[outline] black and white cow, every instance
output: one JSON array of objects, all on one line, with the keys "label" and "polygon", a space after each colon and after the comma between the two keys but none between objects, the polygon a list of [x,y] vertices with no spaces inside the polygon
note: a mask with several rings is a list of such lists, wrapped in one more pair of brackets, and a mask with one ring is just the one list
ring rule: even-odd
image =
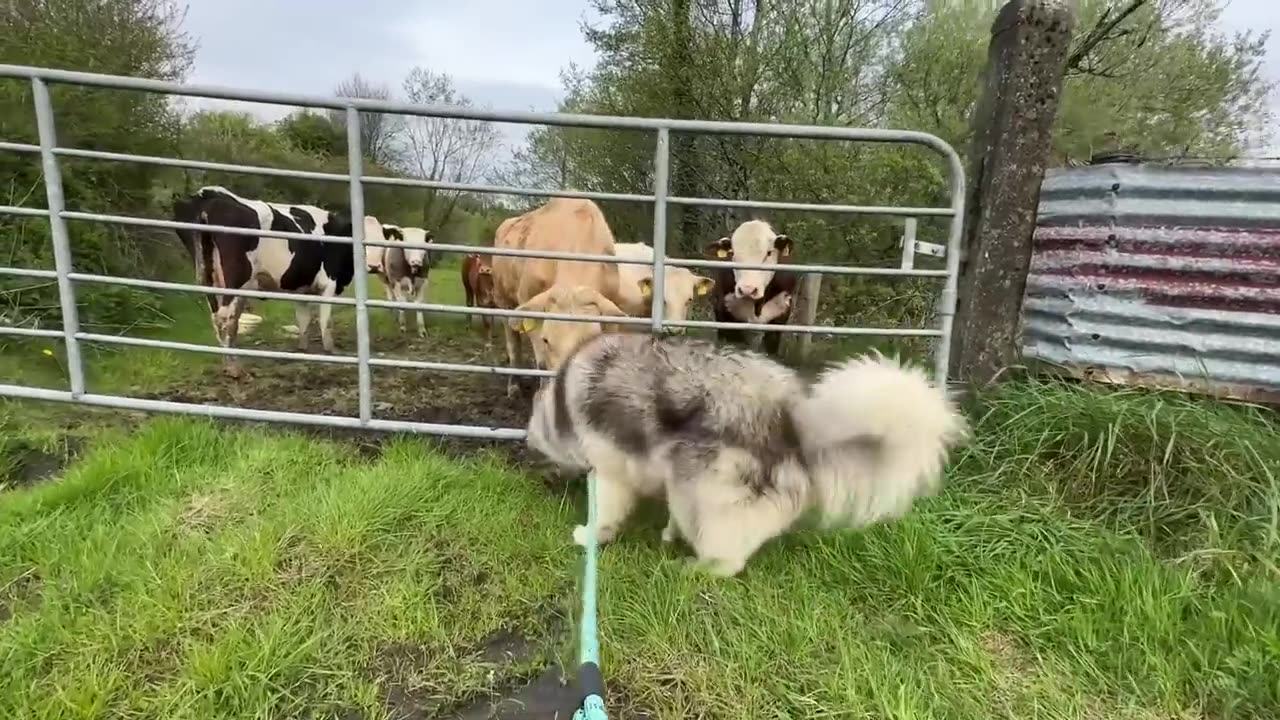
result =
[{"label": "black and white cow", "polygon": [[[381,262],[379,275],[383,283],[387,299],[394,301],[423,303],[427,291],[430,262],[429,244],[435,240],[431,232],[418,227],[402,227],[384,224],[383,231],[387,239],[400,241],[401,247],[387,247]],[[416,313],[417,332],[420,337],[426,337],[425,314],[419,309]],[[402,309],[398,311],[399,328],[403,333],[406,329],[406,311]]]},{"label": "black and white cow", "polygon": [[[351,246],[337,243],[179,229],[177,233],[193,258],[198,283],[212,288],[257,289],[330,297],[339,296],[354,277],[355,264]],[[350,214],[339,210],[332,211],[309,205],[290,205],[243,198],[220,186],[205,186],[189,197],[174,200],[174,220],[183,222],[331,236],[350,237],[353,229]],[[234,347],[245,297],[210,295],[208,299],[215,333],[221,346]],[[295,312],[298,324],[300,349],[307,350],[312,305],[319,305],[322,345],[327,352],[335,350],[331,330],[331,304],[296,303]],[[234,377],[242,373],[234,357],[226,356],[225,370]]]},{"label": "black and white cow", "polygon": [[[795,273],[782,269],[772,270],[717,268],[715,272],[714,314],[716,322],[746,322],[776,325],[786,324],[789,320],[798,279]],[[740,224],[731,237],[723,237],[707,246],[707,253],[716,259],[746,263],[784,266],[790,263],[794,246],[790,237],[777,233],[769,223],[761,220],[752,220]],[[782,332],[763,332],[763,346],[767,353],[777,356],[780,347]],[[719,340],[743,344],[746,340],[744,330],[718,329],[717,333]]]}]

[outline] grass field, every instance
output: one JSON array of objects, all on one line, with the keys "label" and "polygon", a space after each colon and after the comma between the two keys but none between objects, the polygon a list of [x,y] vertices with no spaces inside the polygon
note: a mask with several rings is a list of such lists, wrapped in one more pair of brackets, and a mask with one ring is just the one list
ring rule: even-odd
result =
[{"label": "grass field", "polygon": [[[601,554],[601,642],[613,718],[1270,718],[1280,706],[1280,426],[1272,412],[1138,392],[1109,392],[1053,383],[1018,383],[974,403],[975,441],[953,462],[945,492],[900,522],[858,533],[792,535],[766,547],[736,580],[715,579],[686,570],[682,550],[658,542],[663,516],[651,509]],[[371,445],[279,428],[237,426],[5,401],[0,407],[0,503],[0,718],[484,718],[496,700],[508,698],[498,717],[551,717],[513,705],[555,693],[553,668],[573,661],[581,560],[569,534],[584,513],[580,487],[549,486],[504,449],[477,450],[409,436]],[[350,395],[297,399],[308,388],[260,363],[247,390],[219,382],[216,357],[150,351],[93,354],[97,390],[219,393],[218,400],[286,402],[314,410],[349,402]],[[429,418],[438,406],[406,408],[415,392],[450,398],[471,416],[484,416],[502,386],[485,377],[465,387],[436,376],[397,375],[375,391],[398,411]],[[375,314],[375,352],[490,354],[460,320],[434,316],[428,340],[399,340],[389,313]],[[0,352],[0,378],[60,387],[64,372],[39,344],[23,343]],[[163,337],[208,343],[209,322],[198,304],[186,298]],[[294,322],[289,306],[270,302],[257,309],[268,317],[254,343],[288,346],[278,327]],[[433,272],[432,301],[458,302],[456,271]],[[350,352],[350,310],[336,314],[340,351]],[[338,387],[337,374],[300,377]],[[50,462],[32,473],[33,456]]]}]

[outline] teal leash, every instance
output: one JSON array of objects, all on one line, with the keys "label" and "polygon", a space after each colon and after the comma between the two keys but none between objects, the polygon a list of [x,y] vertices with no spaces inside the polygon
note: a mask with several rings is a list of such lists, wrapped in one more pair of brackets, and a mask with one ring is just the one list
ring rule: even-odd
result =
[{"label": "teal leash", "polygon": [[604,702],[604,681],[599,665],[599,641],[597,627],[597,556],[598,552],[597,535],[597,479],[593,469],[587,476],[588,518],[586,528],[585,566],[583,580],[582,611],[580,638],[580,661],[576,684],[583,692],[582,704],[573,715],[573,720],[608,720]]}]

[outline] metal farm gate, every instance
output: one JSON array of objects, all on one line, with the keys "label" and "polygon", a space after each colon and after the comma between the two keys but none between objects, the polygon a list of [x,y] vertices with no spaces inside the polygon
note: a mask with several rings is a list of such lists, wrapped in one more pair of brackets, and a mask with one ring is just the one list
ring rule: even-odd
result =
[{"label": "metal farm gate", "polygon": [[[912,131],[754,123],[740,123],[523,112],[500,112],[448,106],[429,106],[361,99],[315,97],[0,64],[0,77],[24,79],[32,84],[39,145],[0,141],[0,150],[40,154],[47,196],[47,209],[0,205],[0,213],[48,218],[55,255],[55,271],[0,266],[0,275],[55,280],[59,290],[62,330],[0,327],[0,335],[61,339],[65,346],[70,386],[66,391],[0,383],[0,396],[67,402],[132,410],[169,412],[216,418],[308,424],[383,431],[400,431],[494,439],[523,440],[524,429],[428,423],[376,418],[372,413],[371,367],[529,376],[550,376],[550,371],[370,357],[368,309],[380,308],[586,321],[592,318],[562,314],[371,300],[364,266],[364,245],[393,246],[383,239],[364,239],[364,184],[377,184],[528,196],[652,202],[653,206],[653,305],[651,318],[617,318],[618,323],[653,327],[734,328],[821,334],[937,338],[934,360],[937,380],[945,383],[956,299],[965,181],[960,158],[948,144],[933,135]],[[229,233],[350,244],[355,258],[354,298],[305,296],[308,302],[356,307],[356,356],[234,348],[81,332],[75,299],[77,282],[296,301],[299,294],[229,289],[74,272],[67,219],[166,229],[214,229]],[[663,317],[664,267],[767,269],[771,266],[721,261],[666,258],[666,217],[669,204],[896,216],[908,219],[902,268],[789,265],[791,272],[842,275],[929,277],[945,279],[939,306],[940,326],[933,328],[888,328],[748,325],[701,321],[666,322]],[[653,195],[532,189],[363,175],[359,112],[558,126],[652,131],[655,139]],[[346,111],[349,174],[321,173],[59,147],[49,83]],[[914,207],[835,205],[682,197],[668,195],[669,137],[672,132],[923,145],[944,157],[949,168],[949,207]],[[59,157],[132,162],[192,169],[343,182],[349,184],[353,237],[340,237],[194,224],[66,209],[64,200]],[[275,411],[155,400],[87,392],[80,342],[160,348],[206,353],[353,365],[358,368],[358,417]],[[945,270],[915,269],[910,261],[914,249],[937,256],[939,248],[914,241],[915,217],[950,217]],[[484,248],[485,253],[522,257],[641,263],[608,256]],[[432,243],[433,252],[466,253],[477,251],[474,246]]]}]

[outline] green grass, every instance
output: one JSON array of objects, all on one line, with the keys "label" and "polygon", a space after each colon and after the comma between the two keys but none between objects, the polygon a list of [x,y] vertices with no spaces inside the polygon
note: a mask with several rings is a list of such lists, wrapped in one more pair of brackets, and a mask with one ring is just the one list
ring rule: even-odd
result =
[{"label": "green grass", "polygon": [[[1280,428],[1268,413],[1145,393],[1110,393],[1048,383],[1013,385],[977,406],[976,440],[953,466],[946,491],[898,523],[858,533],[791,536],[767,546],[738,579],[720,580],[687,571],[679,551],[658,543],[662,517],[646,513],[601,555],[601,636],[613,718],[634,717],[639,707],[660,718],[894,717],[899,718],[1273,718],[1280,699],[1280,592],[1278,588]],[[0,718],[388,717],[409,707],[434,718],[478,695],[529,679],[547,660],[570,658],[576,607],[580,557],[568,540],[581,498],[553,492],[492,456],[448,460],[420,439],[397,438],[373,462],[345,446],[290,434],[223,428],[195,421],[160,419],[131,436],[111,433],[58,481],[0,496],[0,650]],[[533,639],[538,649],[515,664],[485,661],[483,646],[503,630]]]}]

